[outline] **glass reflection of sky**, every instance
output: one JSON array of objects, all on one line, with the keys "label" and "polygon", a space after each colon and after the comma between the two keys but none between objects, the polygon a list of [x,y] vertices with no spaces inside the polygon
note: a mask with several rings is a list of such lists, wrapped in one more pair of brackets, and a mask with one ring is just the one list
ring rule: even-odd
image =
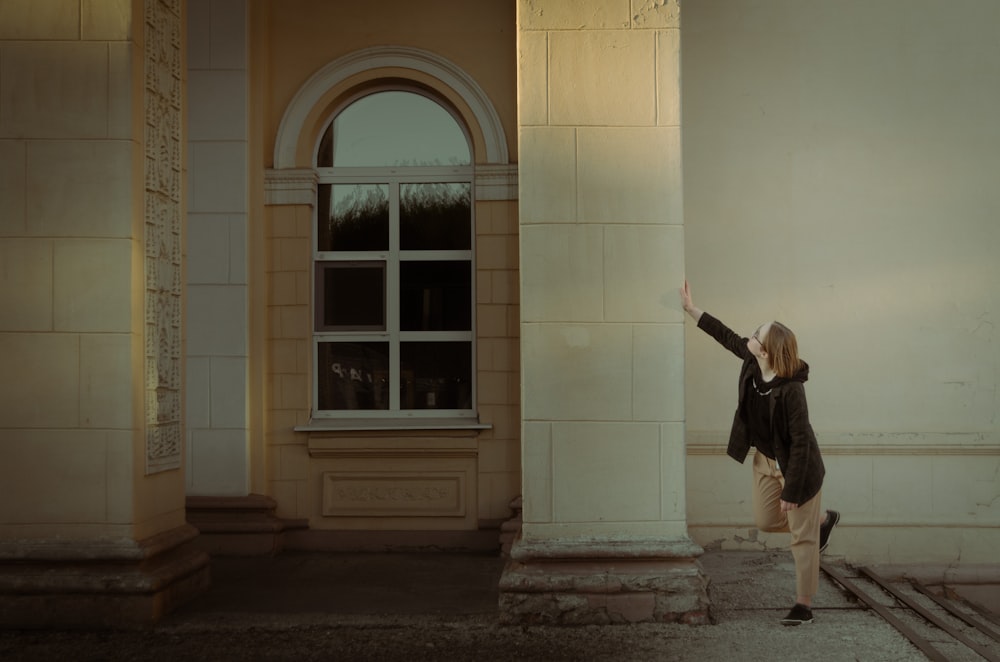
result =
[{"label": "glass reflection of sky", "polygon": [[418,166],[437,165],[468,165],[471,161],[467,139],[453,116],[438,104],[423,96],[408,92],[391,91],[372,94],[355,102],[338,115],[333,124],[334,167]]}]

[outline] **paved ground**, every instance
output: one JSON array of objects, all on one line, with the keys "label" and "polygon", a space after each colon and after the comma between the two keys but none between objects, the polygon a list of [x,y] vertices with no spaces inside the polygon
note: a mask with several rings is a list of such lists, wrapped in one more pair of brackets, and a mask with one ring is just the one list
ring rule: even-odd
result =
[{"label": "paved ground", "polygon": [[815,624],[786,628],[777,623],[791,605],[794,580],[791,555],[781,552],[710,552],[701,559],[709,579],[715,625],[697,626],[651,624],[583,627],[503,627],[497,620],[497,583],[504,562],[495,556],[428,554],[287,554],[274,558],[212,560],[213,585],[209,592],[177,611],[152,629],[136,632],[0,632],[0,659],[6,662],[53,660],[128,660],[186,662],[206,660],[616,660],[737,660],[777,662],[796,660],[899,662],[925,659],[919,651],[877,615],[854,602],[824,576],[814,604]]}]

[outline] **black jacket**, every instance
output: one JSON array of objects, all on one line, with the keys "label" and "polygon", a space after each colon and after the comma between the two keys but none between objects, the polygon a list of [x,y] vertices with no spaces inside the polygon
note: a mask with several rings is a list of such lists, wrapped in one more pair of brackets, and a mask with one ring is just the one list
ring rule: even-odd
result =
[{"label": "black jacket", "polygon": [[[822,487],[825,469],[817,441],[809,420],[803,381],[808,378],[808,365],[803,362],[803,369],[793,378],[779,381],[772,389],[769,398],[772,446],[785,481],[781,496],[782,500],[800,505],[814,497]],[[739,379],[738,406],[735,415],[728,445],[728,455],[743,464],[751,446],[751,442],[744,407],[747,385],[751,374],[760,374],[756,359],[747,347],[748,339],[739,336],[720,321],[707,313],[703,313],[698,323],[699,327],[743,361]]]}]

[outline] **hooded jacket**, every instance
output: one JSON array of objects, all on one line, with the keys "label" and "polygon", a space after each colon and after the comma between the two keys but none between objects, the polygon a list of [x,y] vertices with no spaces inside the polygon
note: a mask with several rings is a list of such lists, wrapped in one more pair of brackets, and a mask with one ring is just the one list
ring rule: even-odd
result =
[{"label": "hooded jacket", "polygon": [[[785,482],[780,499],[800,506],[811,499],[821,490],[825,469],[816,438],[809,420],[804,385],[808,377],[808,365],[803,362],[802,367],[794,377],[777,381],[769,394],[770,426],[771,443]],[[716,318],[707,313],[702,313],[697,326],[743,361],[738,384],[738,401],[726,454],[743,464],[752,444],[744,407],[747,387],[751,374],[760,374],[756,358],[747,347],[748,339],[739,336]]]}]

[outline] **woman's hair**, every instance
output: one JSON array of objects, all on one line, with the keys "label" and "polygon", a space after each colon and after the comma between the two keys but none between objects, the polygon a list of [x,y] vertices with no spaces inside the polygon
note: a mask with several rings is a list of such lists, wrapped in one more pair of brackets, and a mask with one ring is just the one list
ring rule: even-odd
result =
[{"label": "woman's hair", "polygon": [[778,377],[792,378],[800,368],[802,363],[799,357],[796,337],[793,332],[781,323],[773,321],[762,345],[768,355],[770,366]]}]

